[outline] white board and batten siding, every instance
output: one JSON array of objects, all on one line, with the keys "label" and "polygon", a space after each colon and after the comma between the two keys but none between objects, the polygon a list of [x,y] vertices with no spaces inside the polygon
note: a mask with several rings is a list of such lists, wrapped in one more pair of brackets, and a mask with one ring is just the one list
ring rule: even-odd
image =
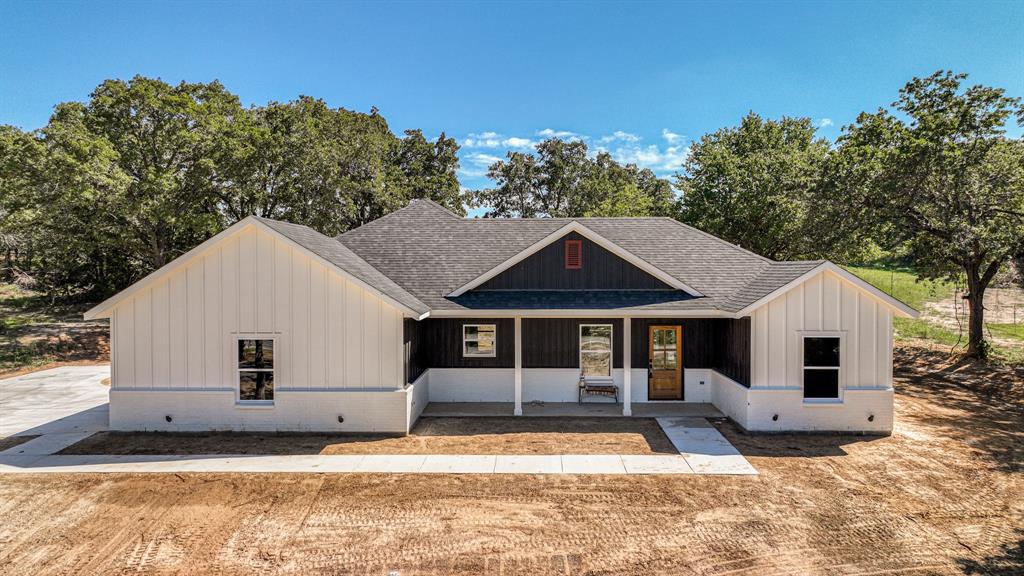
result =
[{"label": "white board and batten siding", "polygon": [[[752,312],[751,386],[748,393],[747,428],[753,430],[819,430],[890,431],[892,427],[892,329],[893,312],[889,305],[830,270],[825,270]],[[840,337],[840,402],[830,403],[804,402],[802,386],[802,337],[816,335]]]},{"label": "white board and batten siding", "polygon": [[[252,225],[222,239],[201,254],[118,303],[112,310],[112,397],[112,427],[130,429],[336,429],[406,431],[408,419],[403,378],[402,311],[275,234]],[[272,408],[236,404],[236,339],[242,336],[275,338],[275,400]],[[346,394],[323,394],[326,390]]]}]

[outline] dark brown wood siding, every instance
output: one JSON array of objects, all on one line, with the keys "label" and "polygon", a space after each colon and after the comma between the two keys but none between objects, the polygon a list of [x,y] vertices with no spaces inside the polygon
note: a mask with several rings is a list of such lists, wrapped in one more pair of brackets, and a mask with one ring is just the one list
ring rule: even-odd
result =
[{"label": "dark brown wood siding", "polygon": [[[433,368],[514,368],[514,319],[510,318],[489,319],[485,318],[464,319],[460,318],[445,318],[422,320],[423,357],[426,367]],[[495,357],[464,357],[462,353],[462,327],[466,324],[496,324],[497,351]]]},{"label": "dark brown wood siding", "polygon": [[415,320],[407,318],[404,322],[403,351],[404,349],[404,367],[405,383],[413,383],[426,369],[426,365],[424,359],[424,353],[422,333],[422,323]]},{"label": "dark brown wood siding", "polygon": [[632,337],[632,366],[640,369],[649,365],[649,345],[648,330],[650,325],[678,325],[682,327],[682,356],[683,368],[708,368],[716,370],[749,388],[750,378],[750,318],[737,319],[699,319],[634,318]]},{"label": "dark brown wood siding", "polygon": [[751,361],[751,325],[749,316],[734,320],[723,320],[720,328],[723,353],[715,368],[724,375],[745,386],[750,387]]},{"label": "dark brown wood siding", "polygon": [[622,340],[623,320],[619,318],[604,319],[564,318],[523,318],[522,323],[522,360],[523,368],[579,368],[579,325],[584,324],[612,324],[613,368],[623,368]]},{"label": "dark brown wood siding", "polygon": [[[625,289],[673,289],[644,271],[573,231],[481,285],[475,290],[571,290],[594,289],[620,290]],[[565,269],[565,240],[582,240],[582,267],[578,269]]]},{"label": "dark brown wood siding", "polygon": [[[405,324],[405,370],[407,382],[412,382],[428,368],[514,368],[514,318],[489,319],[485,318],[460,319],[428,319],[420,322],[406,319]],[[745,386],[750,386],[750,319],[687,319],[633,318],[632,323],[632,368],[641,369],[648,365],[648,327],[652,325],[680,325],[682,329],[683,368],[712,368]],[[619,318],[601,319],[573,318],[523,318],[522,323],[523,368],[579,368],[579,324],[613,324],[613,364],[616,369],[623,367],[622,340],[623,320]],[[462,325],[494,323],[497,329],[497,354],[495,358],[462,357]]]}]

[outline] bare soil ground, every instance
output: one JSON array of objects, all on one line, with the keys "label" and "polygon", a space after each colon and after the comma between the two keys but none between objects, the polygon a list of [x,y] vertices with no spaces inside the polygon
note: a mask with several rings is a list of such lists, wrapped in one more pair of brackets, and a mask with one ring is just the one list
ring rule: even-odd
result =
[{"label": "bare soil ground", "polygon": [[678,453],[654,419],[590,418],[459,418],[423,417],[408,436],[401,437],[361,434],[332,434],[186,433],[99,433],[65,449],[60,454],[322,454],[327,455],[350,454],[631,454]]},{"label": "bare soil ground", "polygon": [[1024,439],[1024,372],[952,363],[940,352],[902,347],[897,350],[897,428],[891,437],[806,435],[748,436],[726,422],[719,427],[761,473],[755,477],[659,476],[345,475],[250,474],[0,476],[0,574],[389,574],[676,574],[1024,574],[1024,481],[1021,474]]},{"label": "bare soil ground", "polygon": [[81,315],[92,306],[88,303],[60,302],[53,303],[43,296],[5,283],[0,283],[0,379],[61,365],[109,363],[109,335],[108,322],[104,320],[85,321]]},{"label": "bare soil ground", "polygon": [[[985,294],[985,323],[990,324],[1024,324],[1024,289],[1016,287],[988,288]],[[957,333],[963,333],[965,343],[968,324],[968,315],[966,305],[962,292],[957,292],[953,296],[932,302],[927,302],[922,311],[922,318]],[[986,333],[986,337],[998,344],[1013,348],[1024,348],[1024,343],[1017,339],[1001,337],[995,334]]]}]

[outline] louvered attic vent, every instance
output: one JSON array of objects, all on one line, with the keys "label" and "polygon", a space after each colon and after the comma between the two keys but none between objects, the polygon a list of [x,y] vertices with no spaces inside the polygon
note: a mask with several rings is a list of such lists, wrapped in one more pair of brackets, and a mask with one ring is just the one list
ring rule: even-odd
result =
[{"label": "louvered attic vent", "polygon": [[581,247],[582,243],[580,240],[565,240],[565,269],[582,269],[582,251]]}]

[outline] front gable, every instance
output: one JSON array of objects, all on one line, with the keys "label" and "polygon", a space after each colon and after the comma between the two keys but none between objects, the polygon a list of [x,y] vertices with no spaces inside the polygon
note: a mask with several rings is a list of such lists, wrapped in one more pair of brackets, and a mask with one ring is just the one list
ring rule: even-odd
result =
[{"label": "front gable", "polygon": [[564,235],[475,288],[479,291],[488,290],[672,290],[676,289],[641,269],[574,230]]},{"label": "front gable", "polygon": [[[472,290],[488,291],[505,290],[523,291],[570,290],[678,290],[690,297],[704,296],[677,278],[596,233],[574,220],[450,293],[449,298],[458,297]],[[567,252],[569,244],[579,251]]]}]

